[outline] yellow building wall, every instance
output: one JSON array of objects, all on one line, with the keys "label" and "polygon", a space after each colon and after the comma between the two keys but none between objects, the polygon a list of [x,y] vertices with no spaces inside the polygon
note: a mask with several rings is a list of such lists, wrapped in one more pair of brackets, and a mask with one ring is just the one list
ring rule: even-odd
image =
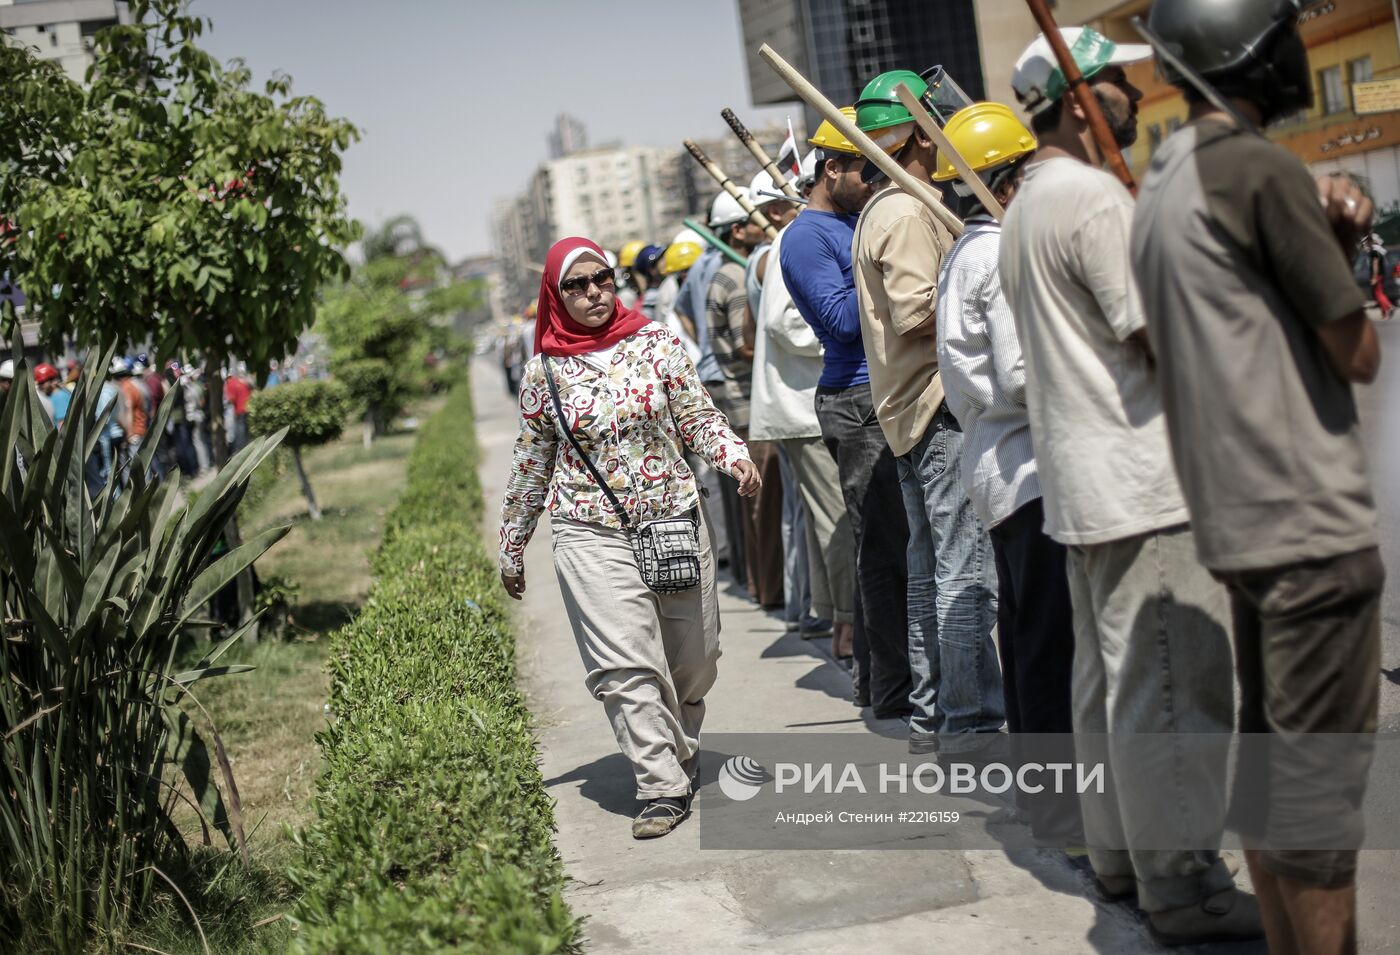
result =
[{"label": "yellow building wall", "polygon": [[[1400,55],[1390,0],[1330,0],[1306,13],[1301,30],[1308,52],[1315,104],[1302,115],[1270,128],[1268,135],[1310,164],[1400,144],[1400,112],[1359,116],[1353,111],[1348,71],[1349,63],[1369,56],[1373,80],[1400,76]],[[1160,81],[1154,64],[1142,64],[1129,69],[1130,79],[1145,92],[1139,107],[1139,138],[1130,155],[1133,170],[1140,176],[1150,158],[1156,132],[1164,139],[1176,125],[1186,120],[1187,107],[1178,90]],[[1120,5],[1099,18],[1095,24],[1110,37],[1127,43],[1138,40],[1128,21],[1133,13],[1145,13],[1151,4],[1140,0]],[[1347,102],[1341,111],[1325,115],[1319,76],[1323,70],[1340,67]]]},{"label": "yellow building wall", "polygon": [[[1359,116],[1352,111],[1347,64],[1369,55],[1374,79],[1400,78],[1400,54],[1390,0],[1330,0],[1308,11],[1300,28],[1308,49],[1315,104],[1302,118],[1269,129],[1269,135],[1309,164],[1335,161],[1400,144],[1400,111]],[[985,83],[989,96],[1015,106],[1009,83],[1015,60],[1037,33],[1023,0],[978,0],[976,5]],[[1186,116],[1186,104],[1178,91],[1159,79],[1154,62],[1129,67],[1129,77],[1145,94],[1139,108],[1139,139],[1130,152],[1131,166],[1140,178],[1154,148],[1154,127],[1163,140]],[[1061,0],[1054,11],[1061,26],[1090,24],[1118,43],[1142,43],[1129,21],[1133,15],[1148,16],[1151,0]],[[1325,68],[1340,66],[1348,100],[1343,111],[1324,116],[1319,74]]]}]

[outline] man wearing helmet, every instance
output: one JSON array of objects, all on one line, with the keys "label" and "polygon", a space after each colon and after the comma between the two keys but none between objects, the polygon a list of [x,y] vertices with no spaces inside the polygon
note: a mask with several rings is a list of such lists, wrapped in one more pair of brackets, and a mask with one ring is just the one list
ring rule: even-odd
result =
[{"label": "man wearing helmet", "polygon": [[[961,479],[974,510],[988,530],[996,564],[998,637],[1007,727],[1019,750],[1023,734],[1059,734],[1039,737],[1041,745],[1064,745],[1072,732],[1071,675],[1074,651],[1071,600],[1066,577],[1066,547],[1043,533],[1044,513],[1025,397],[1025,365],[1010,308],[1001,290],[998,266],[1001,225],[981,203],[941,150],[934,182],[953,182],[954,191],[972,205],[965,212],[965,231],[945,257],[938,281],[937,323],[938,365],[948,406],[962,428]],[[1037,141],[1006,105],[988,102],[971,105],[950,116],[945,134],[1002,206],[1009,206]],[[1077,800],[1049,791],[1017,793],[1037,841],[1047,845],[1083,845],[1084,837]],[[1074,758],[1072,741],[1068,744],[1056,760]]]},{"label": "man wearing helmet", "polygon": [[[702,365],[708,365],[707,356],[712,355],[720,376],[708,375],[707,389],[738,435],[748,438],[753,352],[743,338],[748,309],[744,266],[726,259],[716,270],[706,293]],[[725,489],[726,516],[731,544],[731,569],[753,599],[766,609],[783,605],[781,530],[781,500],[750,498],[740,499],[732,487]],[[764,240],[763,230],[750,221],[750,216],[736,198],[722,191],[712,204],[709,226],[733,250],[746,257]],[[750,450],[763,478],[781,494],[775,451],[770,446]],[[747,199],[747,188],[738,190]],[[735,522],[727,521],[732,512]]]},{"label": "man wearing helmet", "polygon": [[1370,221],[1371,203],[1348,179],[1313,180],[1300,161],[1250,128],[1311,104],[1309,66],[1296,25],[1299,0],[1156,0],[1150,28],[1197,78],[1188,78],[1169,60],[1164,71],[1190,103],[1190,120],[1159,149],[1146,176],[1133,225],[1132,259],[1142,290],[1171,442],[1201,561],[1228,587],[1234,622],[1243,741],[1230,819],[1243,838],[1271,952],[1341,953],[1357,951],[1355,878],[1372,738],[1377,726],[1382,582],[1373,498],[1351,383],[1373,380],[1380,358],[1378,342],[1348,262]]},{"label": "man wearing helmet", "polygon": [[56,368],[47,362],[36,365],[33,372],[37,390],[45,409],[56,426],[61,425],[66,414],[71,396],[60,387],[60,377]]},{"label": "man wearing helmet", "polygon": [[[881,597],[892,557],[898,564],[908,537],[904,522],[865,521],[866,506],[879,464],[884,464],[881,500],[898,502],[898,488],[885,440],[874,417],[869,374],[861,338],[860,314],[852,272],[851,247],[857,217],[870,197],[871,187],[860,178],[864,160],[857,149],[828,122],[822,123],[809,141],[815,148],[814,183],[806,210],[784,231],[778,254],[784,280],[796,307],[822,346],[822,368],[814,399],[822,440],[836,465],[854,550],[855,589],[852,621],[835,621],[833,646],[836,656],[852,656],[853,703],[872,707],[877,718],[901,718],[909,714],[909,677],[904,640],[904,604]],[[847,579],[850,566],[828,566],[832,579]],[[844,107],[842,112],[853,121],[855,108]]]},{"label": "man wearing helmet", "polygon": [[[907,519],[908,541],[889,595],[907,606],[907,664],[912,682],[909,746],[912,754],[939,752],[951,757],[974,755],[997,742],[1004,719],[1003,693],[992,633],[997,616],[995,563],[987,533],[961,484],[959,466],[964,433],[946,404],[935,341],[939,269],[954,237],[921,201],[890,184],[870,198],[857,225],[853,255],[863,338],[877,418],[889,447],[896,483],[891,505]],[[857,124],[915,178],[927,181],[936,169],[935,145],[895,93],[902,83],[918,97],[927,93],[927,83],[913,71],[895,69],[870,80],[856,105]],[[868,163],[865,178],[876,178],[879,169]],[[898,513],[881,518],[888,523],[898,520]]]},{"label": "man wearing helmet", "polygon": [[[1073,96],[1048,41],[1040,36],[1021,54],[1011,80],[1040,144],[1004,222],[997,266],[1025,358],[1026,396],[1048,534],[1069,549],[1067,563],[1075,632],[1072,693],[1074,729],[1088,745],[1101,747],[1112,778],[1105,790],[1080,796],[1088,856],[1103,897],[1138,900],[1157,939],[1172,944],[1257,938],[1262,932],[1255,898],[1239,891],[1218,849],[1224,797],[1223,760],[1186,759],[1186,746],[1202,734],[1227,734],[1234,719],[1227,595],[1196,558],[1187,511],[1173,463],[1142,309],[1126,254],[1134,201],[1120,181],[1106,171],[1082,104]],[[1123,67],[1150,57],[1150,47],[1120,46],[1089,28],[1063,28],[1060,33],[1122,147],[1132,144],[1139,92]],[[1173,787],[1164,791],[1159,762],[1171,758]]]}]

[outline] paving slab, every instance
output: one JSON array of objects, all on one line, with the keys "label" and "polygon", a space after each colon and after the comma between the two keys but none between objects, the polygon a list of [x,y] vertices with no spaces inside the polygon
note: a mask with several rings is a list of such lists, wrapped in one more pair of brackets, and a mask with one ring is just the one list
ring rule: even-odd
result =
[{"label": "paving slab", "polygon": [[[617,749],[601,707],[583,687],[583,672],[552,567],[547,518],[526,553],[527,593],[519,614],[518,660],[523,684],[540,736],[543,777],[556,802],[557,842],[569,879],[566,899],[583,922],[588,952],[685,952],[851,953],[868,950],[1001,955],[1020,953],[1153,953],[1170,951],[1152,942],[1139,915],[1126,906],[1102,904],[1090,897],[1088,878],[1060,853],[1046,851],[956,850],[701,850],[698,820],[690,819],[665,838],[636,842],[629,833],[636,808],[630,769]],[[707,699],[707,732],[804,732],[905,735],[903,724],[866,717],[849,703],[849,678],[819,644],[785,633],[781,620],[761,611],[721,582],[722,648],[718,682]],[[472,375],[490,540],[494,532],[517,424],[516,410],[499,369],[483,358]],[[1263,955],[1261,944],[1175,949],[1199,955]],[[718,757],[702,750],[702,784],[712,785]]]}]

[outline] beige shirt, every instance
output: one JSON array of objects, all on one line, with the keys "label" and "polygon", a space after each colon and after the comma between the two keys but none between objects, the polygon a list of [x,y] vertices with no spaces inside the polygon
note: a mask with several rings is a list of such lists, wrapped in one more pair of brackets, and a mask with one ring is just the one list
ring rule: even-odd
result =
[{"label": "beige shirt", "polygon": [[890,185],[869,201],[857,225],[852,248],[853,272],[861,315],[862,333],[876,414],[893,454],[907,454],[922,437],[945,396],[938,373],[935,312],[938,276],[944,254],[955,242],[951,234],[919,200]]}]

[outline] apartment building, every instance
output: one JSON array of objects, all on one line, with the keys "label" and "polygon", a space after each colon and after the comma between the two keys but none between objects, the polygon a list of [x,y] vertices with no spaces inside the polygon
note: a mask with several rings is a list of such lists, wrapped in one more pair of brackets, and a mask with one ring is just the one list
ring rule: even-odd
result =
[{"label": "apartment building", "polygon": [[6,42],[27,46],[40,58],[57,62],[74,82],[83,82],[88,68],[93,61],[93,37],[101,28],[131,21],[126,3],[115,0],[0,0],[0,32]]}]

